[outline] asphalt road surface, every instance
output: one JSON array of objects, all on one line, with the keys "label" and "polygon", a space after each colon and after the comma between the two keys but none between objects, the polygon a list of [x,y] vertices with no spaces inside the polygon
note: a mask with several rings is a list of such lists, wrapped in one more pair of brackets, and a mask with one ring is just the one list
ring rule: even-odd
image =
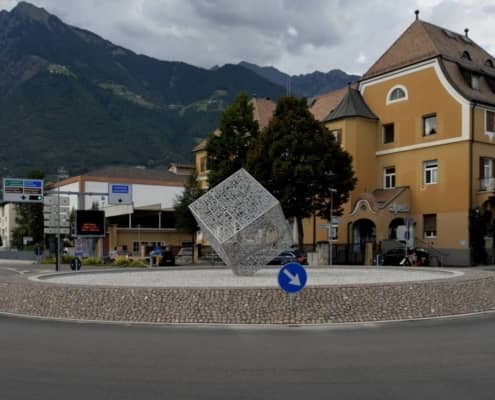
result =
[{"label": "asphalt road surface", "polygon": [[0,317],[0,400],[47,399],[51,400],[148,399],[381,399],[495,399],[495,314],[476,317],[349,327],[308,329],[304,328],[254,329],[106,325],[102,324],[56,322]]}]

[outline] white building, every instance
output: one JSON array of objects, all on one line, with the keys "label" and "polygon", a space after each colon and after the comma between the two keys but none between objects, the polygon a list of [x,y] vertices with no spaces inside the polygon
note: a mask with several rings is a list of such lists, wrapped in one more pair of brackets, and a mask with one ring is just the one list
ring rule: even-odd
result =
[{"label": "white building", "polygon": [[[188,179],[188,175],[175,174],[165,169],[148,169],[141,167],[116,167],[112,166],[92,171],[83,175],[68,178],[49,185],[46,195],[54,195],[60,190],[62,196],[64,192],[70,192],[69,201],[71,209],[90,209],[96,206],[99,210],[104,210],[107,220],[107,236],[103,245],[103,255],[114,248],[127,250],[136,256],[142,256],[148,249],[156,244],[166,245],[178,249],[184,241],[190,241],[190,235],[179,232],[175,229],[175,219],[174,204],[176,200],[183,192],[184,186]],[[132,205],[109,205],[107,195],[109,183],[118,184],[130,184],[132,193]]]},{"label": "white building", "polygon": [[6,248],[10,248],[12,246],[13,238],[13,233],[16,226],[16,217],[15,204],[11,203],[0,204],[0,233],[1,241],[2,245],[0,247]]}]

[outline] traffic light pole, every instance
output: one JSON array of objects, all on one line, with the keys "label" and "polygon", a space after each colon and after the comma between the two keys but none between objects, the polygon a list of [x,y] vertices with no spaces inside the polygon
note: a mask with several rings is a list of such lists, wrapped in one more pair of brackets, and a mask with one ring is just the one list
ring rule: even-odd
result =
[{"label": "traffic light pole", "polygon": [[57,193],[57,242],[57,246],[56,267],[56,271],[59,272],[60,270],[60,242],[61,244],[60,235],[60,218],[61,220],[60,211],[60,188],[58,188]]}]

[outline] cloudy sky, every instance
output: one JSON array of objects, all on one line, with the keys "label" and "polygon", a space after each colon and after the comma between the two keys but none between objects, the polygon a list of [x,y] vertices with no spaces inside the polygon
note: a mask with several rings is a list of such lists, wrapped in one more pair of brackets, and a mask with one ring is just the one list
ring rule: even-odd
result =
[{"label": "cloudy sky", "polygon": [[[309,73],[315,70],[326,71],[337,68],[350,72],[362,74],[414,20],[414,9],[421,9],[421,18],[460,33],[468,26],[470,37],[491,53],[495,55],[495,0],[30,0],[33,4],[43,7],[68,23],[92,31],[117,44],[137,52],[165,60],[182,61],[205,68],[244,60],[261,65],[272,65],[291,74]],[[0,9],[9,10],[17,4],[18,0],[0,0]]]}]

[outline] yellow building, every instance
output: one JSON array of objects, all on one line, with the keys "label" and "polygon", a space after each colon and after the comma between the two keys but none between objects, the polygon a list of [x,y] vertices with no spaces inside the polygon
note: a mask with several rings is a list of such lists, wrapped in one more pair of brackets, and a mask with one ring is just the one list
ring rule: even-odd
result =
[{"label": "yellow building", "polygon": [[[444,265],[470,265],[470,209],[482,213],[495,205],[495,179],[494,170],[495,148],[495,59],[472,40],[467,34],[458,34],[421,20],[417,18],[363,76],[357,85],[311,99],[310,107],[315,117],[324,122],[341,144],[353,157],[353,166],[358,182],[339,220],[337,244],[351,244],[350,251],[362,254],[364,242],[385,243],[390,239],[402,239],[412,246],[429,247],[434,255],[442,256]],[[306,243],[328,240],[326,231],[314,228],[320,221],[307,220],[304,227]]]}]

